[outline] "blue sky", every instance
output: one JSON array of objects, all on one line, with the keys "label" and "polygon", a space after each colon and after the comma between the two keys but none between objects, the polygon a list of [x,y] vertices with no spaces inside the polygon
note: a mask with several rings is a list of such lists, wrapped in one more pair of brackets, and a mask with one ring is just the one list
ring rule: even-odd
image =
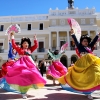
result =
[{"label": "blue sky", "polygon": [[[49,8],[56,9],[56,7],[57,7],[62,10],[63,10],[64,8],[65,10],[68,5],[67,1],[69,0],[0,0],[0,7],[1,11],[0,12],[0,16],[4,16],[17,15],[22,15],[37,14],[48,14],[49,10]],[[94,7],[96,8],[96,12],[100,12],[100,0],[74,0],[74,7],[78,7],[79,9],[83,9],[87,7],[90,8]]]}]

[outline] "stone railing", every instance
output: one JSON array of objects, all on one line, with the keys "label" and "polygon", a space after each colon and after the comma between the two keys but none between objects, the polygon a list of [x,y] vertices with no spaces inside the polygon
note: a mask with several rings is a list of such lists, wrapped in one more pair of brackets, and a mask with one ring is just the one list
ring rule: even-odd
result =
[{"label": "stone railing", "polygon": [[12,22],[25,22],[39,20],[47,20],[48,19],[48,15],[46,14],[42,15],[34,15],[20,16],[10,16],[4,17],[0,17],[0,22],[7,22],[5,23],[9,22],[7,23]]},{"label": "stone railing", "polygon": [[95,13],[95,8],[89,9],[88,7],[85,9],[77,9],[79,8],[70,9],[66,8],[65,10],[59,10],[57,7],[56,10],[52,10],[50,7],[49,14],[49,15],[54,16],[59,16],[57,15],[62,16],[67,16],[68,14],[72,14],[85,15],[90,15]]}]

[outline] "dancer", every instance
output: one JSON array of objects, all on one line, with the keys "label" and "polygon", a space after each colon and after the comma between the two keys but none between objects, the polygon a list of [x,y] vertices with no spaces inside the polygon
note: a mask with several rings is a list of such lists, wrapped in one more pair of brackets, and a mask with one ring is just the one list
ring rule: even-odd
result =
[{"label": "dancer", "polygon": [[46,75],[47,79],[49,79],[53,80],[53,85],[56,85],[55,80],[62,76],[66,74],[67,70],[67,68],[60,62],[60,58],[65,51],[68,45],[67,43],[63,45],[61,49],[61,51],[57,50],[53,51],[55,52],[53,53],[48,50],[49,55],[52,57],[52,65],[49,66],[47,70]]},{"label": "dancer", "polygon": [[86,35],[82,35],[80,39],[80,43],[78,42],[73,29],[71,29],[71,35],[74,40],[80,54],[80,57],[73,66],[68,69],[68,73],[60,78],[59,79],[58,81],[62,84],[63,85],[61,85],[64,89],[69,90],[67,86],[65,85],[67,84],[73,88],[72,91],[73,91],[77,92],[74,90],[80,91],[80,92],[85,94],[89,94],[88,97],[90,99],[92,99],[91,94],[90,96],[91,92],[92,92],[96,90],[100,90],[100,58],[96,56],[94,56],[92,51],[91,49],[93,48],[99,37],[99,34],[97,35],[96,36],[91,42],[91,38]]},{"label": "dancer", "polygon": [[2,84],[0,84],[3,89],[14,92],[21,93],[24,99],[28,98],[27,97],[27,95],[26,94],[30,87],[31,88],[38,89],[39,87],[43,87],[46,83],[46,82],[41,75],[36,66],[36,65],[31,56],[31,54],[38,46],[38,42],[36,38],[36,35],[34,35],[34,46],[31,46],[31,42],[29,38],[22,38],[21,41],[21,47],[18,47],[15,42],[14,37],[14,33],[11,33],[12,43],[13,48],[16,49],[16,50],[20,56],[20,57],[12,66],[8,66],[8,72],[4,78],[2,78],[1,83]]},{"label": "dancer", "polygon": [[17,54],[16,50],[12,47],[11,41],[9,39],[9,47],[8,58],[7,62],[6,62],[2,65],[1,74],[0,78],[6,75],[7,71],[7,66],[11,66],[16,60],[16,56]]},{"label": "dancer", "polygon": [[[78,48],[75,48],[76,53],[78,55],[78,57],[81,57],[80,52],[79,52]],[[91,50],[93,52],[95,49],[96,48],[97,42],[94,44],[94,46],[91,48]],[[88,36],[88,35],[85,35],[85,36]],[[91,38],[90,39],[91,39]],[[98,40],[97,40],[98,41]],[[84,53],[83,53],[84,54]],[[95,54],[94,55],[95,55]]]}]

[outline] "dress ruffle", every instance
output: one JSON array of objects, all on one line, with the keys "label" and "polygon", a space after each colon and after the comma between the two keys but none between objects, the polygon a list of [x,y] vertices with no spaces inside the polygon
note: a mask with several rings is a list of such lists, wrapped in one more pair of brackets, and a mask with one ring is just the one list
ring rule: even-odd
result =
[{"label": "dress ruffle", "polygon": [[0,78],[6,75],[7,73],[7,66],[9,66],[13,65],[14,61],[12,59],[11,61],[5,62],[2,66],[2,68],[0,72]]},{"label": "dress ruffle", "polygon": [[100,58],[91,54],[87,54],[85,55],[76,61],[76,63],[72,66],[68,68],[68,73],[65,75],[59,78],[58,80],[62,85],[64,89],[65,87],[63,86],[67,84],[75,90],[83,92],[89,92],[97,90],[100,90]]},{"label": "dress ruffle", "polygon": [[31,57],[27,56],[22,56],[24,57],[19,58],[19,60],[15,62],[12,66],[8,66],[7,68],[7,72],[8,71],[6,76],[3,78],[2,77],[3,82],[2,80],[1,83],[2,88],[6,89],[5,88],[5,85],[2,84],[6,84],[9,88],[9,90],[5,89],[8,91],[18,91],[20,93],[26,93],[30,87],[31,88],[37,89],[43,87],[46,83],[45,79],[42,77],[40,73],[37,69]]},{"label": "dress ruffle", "polygon": [[52,63],[53,64],[48,67],[46,77],[49,79],[57,79],[66,74],[67,72],[67,68],[59,61],[55,61]]}]

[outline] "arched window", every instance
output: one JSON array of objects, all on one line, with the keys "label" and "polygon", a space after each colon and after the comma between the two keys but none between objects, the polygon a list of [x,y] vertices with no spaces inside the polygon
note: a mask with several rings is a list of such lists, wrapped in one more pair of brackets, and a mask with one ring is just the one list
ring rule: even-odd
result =
[{"label": "arched window", "polygon": [[78,58],[78,56],[76,55],[72,55],[71,58],[71,64],[76,62]]},{"label": "arched window", "polygon": [[67,56],[63,55],[60,59],[61,63],[66,67],[68,67],[68,65]]}]

